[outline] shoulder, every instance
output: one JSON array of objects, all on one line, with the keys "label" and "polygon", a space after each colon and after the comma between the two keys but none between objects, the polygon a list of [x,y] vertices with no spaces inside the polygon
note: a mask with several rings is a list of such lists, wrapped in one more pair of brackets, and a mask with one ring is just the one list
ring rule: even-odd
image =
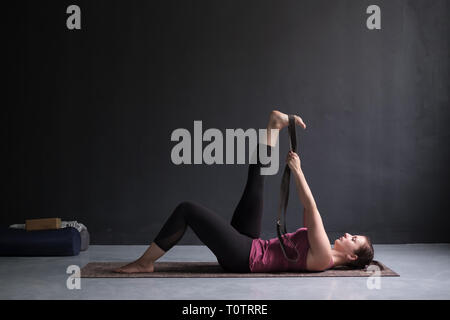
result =
[{"label": "shoulder", "polygon": [[308,250],[307,259],[307,267],[308,271],[324,271],[330,268],[332,260],[332,256],[330,255],[314,256],[311,251],[312,250]]}]

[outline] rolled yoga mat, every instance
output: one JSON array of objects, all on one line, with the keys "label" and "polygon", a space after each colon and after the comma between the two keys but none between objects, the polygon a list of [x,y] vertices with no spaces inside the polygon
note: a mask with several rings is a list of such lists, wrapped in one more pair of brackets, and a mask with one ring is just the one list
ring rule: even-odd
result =
[{"label": "rolled yoga mat", "polygon": [[234,273],[225,271],[217,262],[155,262],[154,273],[136,273],[126,274],[113,272],[113,270],[127,264],[123,262],[93,262],[89,263],[81,269],[81,277],[84,278],[239,278],[284,277],[358,277],[381,276],[400,276],[398,274],[378,261],[372,261],[371,265],[366,270],[362,270],[338,268],[328,270],[321,272],[284,272],[262,273]]}]

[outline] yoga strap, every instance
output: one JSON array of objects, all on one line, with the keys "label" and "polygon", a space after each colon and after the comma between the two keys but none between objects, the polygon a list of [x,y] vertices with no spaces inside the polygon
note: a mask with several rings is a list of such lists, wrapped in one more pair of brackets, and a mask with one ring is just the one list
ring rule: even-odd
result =
[{"label": "yoga strap", "polygon": [[[277,234],[280,244],[283,253],[286,259],[291,262],[297,262],[299,258],[299,253],[292,241],[288,238],[283,236],[287,233],[286,228],[286,213],[288,202],[289,195],[290,173],[290,167],[286,164],[283,175],[281,184],[280,193],[280,199],[278,211],[277,226]],[[289,115],[289,126],[288,126],[290,142],[290,150],[296,153],[297,145],[295,125],[295,118],[293,115]],[[289,241],[296,253],[296,257],[292,258],[288,257],[285,246],[284,242],[285,238],[288,242]],[[283,212],[283,225],[281,225],[281,218]]]}]

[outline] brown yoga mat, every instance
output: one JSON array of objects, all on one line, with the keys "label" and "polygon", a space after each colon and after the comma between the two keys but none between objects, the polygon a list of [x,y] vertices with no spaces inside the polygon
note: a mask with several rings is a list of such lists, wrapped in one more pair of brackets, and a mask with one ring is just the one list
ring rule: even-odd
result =
[{"label": "brown yoga mat", "polygon": [[223,270],[217,262],[155,262],[154,273],[140,273],[126,274],[113,272],[114,269],[127,264],[123,262],[93,262],[89,263],[81,269],[81,277],[84,278],[240,278],[295,277],[358,277],[381,276],[399,276],[398,274],[378,261],[373,261],[367,270],[342,269],[338,268],[328,270],[321,272],[284,272],[262,273],[232,273]]}]

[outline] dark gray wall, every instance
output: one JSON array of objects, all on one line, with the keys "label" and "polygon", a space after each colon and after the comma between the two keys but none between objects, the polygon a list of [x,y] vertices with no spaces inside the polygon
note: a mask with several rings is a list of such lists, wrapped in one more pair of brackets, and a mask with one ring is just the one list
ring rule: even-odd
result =
[{"label": "dark gray wall", "polygon": [[[0,224],[24,223],[25,218],[55,217],[83,222],[90,229],[92,244],[149,244],[177,203],[186,200],[198,201],[229,220],[240,197],[246,178],[247,165],[175,166],[170,162],[170,133],[177,128],[186,128],[193,132],[193,120],[202,120],[204,128],[263,128],[274,105],[284,112],[300,114],[308,125],[307,131],[299,132],[300,152],[304,171],[331,239],[344,232],[369,234],[375,243],[450,242],[448,193],[450,177],[448,140],[450,131],[449,100],[449,1],[336,1],[332,0],[250,1],[19,1],[4,12],[10,37],[4,41],[3,51],[8,52],[7,94],[11,101],[2,106],[2,132],[7,161],[3,168],[5,189]],[[275,237],[275,218],[282,170],[275,176],[267,177],[262,238]],[[66,7],[75,2],[82,9],[82,31],[69,31],[66,27]],[[289,232],[301,226],[301,205],[292,188],[288,220]],[[366,29],[366,9],[371,3],[381,6],[382,30]],[[201,244],[190,230],[180,244]],[[280,156],[283,160],[287,150],[287,133],[282,132]]]}]

